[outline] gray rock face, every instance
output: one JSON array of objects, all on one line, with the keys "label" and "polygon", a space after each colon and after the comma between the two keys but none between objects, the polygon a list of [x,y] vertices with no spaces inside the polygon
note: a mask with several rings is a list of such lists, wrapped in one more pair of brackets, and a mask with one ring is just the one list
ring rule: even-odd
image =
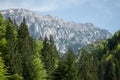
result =
[{"label": "gray rock face", "polygon": [[84,46],[89,44],[99,39],[105,39],[111,37],[111,32],[110,34],[107,30],[101,29],[100,29],[96,27],[91,23],[84,23],[86,24],[71,22],[67,22],[62,19],[61,19],[57,17],[53,17],[49,15],[41,15],[31,11],[24,9],[10,9],[6,10],[1,10],[0,12],[3,14],[4,18],[11,17],[13,21],[15,19],[18,25],[19,24],[20,24],[24,16],[26,19],[27,23],[29,27],[28,26],[31,35],[36,39],[38,39],[40,36],[45,37],[45,36],[49,37],[49,35],[53,35],[54,40],[56,45],[59,52],[64,53],[66,52],[68,47],[70,47],[75,51],[76,51]]}]

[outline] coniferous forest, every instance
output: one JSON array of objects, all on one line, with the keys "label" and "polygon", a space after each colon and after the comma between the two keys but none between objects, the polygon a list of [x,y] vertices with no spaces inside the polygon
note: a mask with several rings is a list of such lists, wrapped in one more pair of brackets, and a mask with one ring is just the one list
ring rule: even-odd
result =
[{"label": "coniferous forest", "polygon": [[77,55],[74,54],[77,54],[73,52],[71,48],[69,48],[67,53],[64,55],[59,55],[59,53],[54,43],[54,40],[51,34],[49,38],[45,37],[44,40],[41,36],[39,40],[34,40],[30,35],[27,24],[25,18],[23,18],[23,20],[20,25],[17,25],[16,21],[15,20],[13,21],[9,18],[5,20],[0,13],[0,80],[120,80],[120,30],[115,33],[112,37],[106,40],[103,40],[97,47],[93,47],[98,43],[93,43],[92,46],[92,51],[89,47],[85,48],[82,48],[79,52],[78,50]]}]

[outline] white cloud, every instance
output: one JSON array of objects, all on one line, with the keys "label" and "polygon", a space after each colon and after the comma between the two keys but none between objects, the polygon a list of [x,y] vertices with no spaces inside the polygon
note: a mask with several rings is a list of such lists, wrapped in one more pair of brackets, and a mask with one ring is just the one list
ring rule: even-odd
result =
[{"label": "white cloud", "polygon": [[56,9],[56,6],[50,5],[51,6],[46,6],[45,5],[38,7],[33,7],[28,9],[35,11],[44,12],[51,11]]},{"label": "white cloud", "polygon": [[[34,11],[45,12],[57,10],[62,9],[70,8],[75,6],[79,6],[79,7],[83,5],[89,5],[94,7],[98,9],[105,9],[109,10],[106,8],[108,8],[105,3],[109,1],[110,0],[0,0],[0,9],[16,8],[22,8],[29,9]],[[116,5],[116,7],[120,7],[118,4],[120,3],[116,3],[115,7]]]},{"label": "white cloud", "polygon": [[80,0],[82,1],[78,0],[36,0],[38,1],[34,0],[1,0],[3,1],[0,0],[0,9],[16,8],[23,8],[35,10],[39,10],[41,12],[52,11],[57,9],[61,9],[62,8],[63,9],[68,8],[72,6],[77,5],[80,3],[84,3],[85,1],[89,1],[87,0]]},{"label": "white cloud", "polygon": [[55,3],[50,1],[49,3],[48,0],[44,1],[45,0],[41,1],[29,0],[6,0],[2,1],[0,0],[0,9],[4,9],[15,8],[22,8],[34,10],[40,10],[41,12],[50,11],[56,9],[56,4],[53,4]]}]

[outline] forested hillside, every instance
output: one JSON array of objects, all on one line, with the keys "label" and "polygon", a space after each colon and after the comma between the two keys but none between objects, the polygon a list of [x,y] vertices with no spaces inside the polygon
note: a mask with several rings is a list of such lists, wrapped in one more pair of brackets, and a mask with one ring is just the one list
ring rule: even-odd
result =
[{"label": "forested hillside", "polygon": [[120,31],[116,32],[113,37],[107,40],[104,40],[103,43],[99,44],[99,46],[94,49],[94,45],[92,50],[89,50],[85,48],[79,53],[79,60],[76,60],[76,58],[71,48],[69,48],[69,49],[65,56],[64,55],[62,56],[58,55],[58,52],[54,43],[54,40],[51,34],[49,39],[48,40],[47,36],[43,39],[41,36],[37,41],[33,39],[29,33],[25,18],[24,18],[19,27],[16,23],[16,21],[13,22],[10,18],[4,20],[1,14],[0,15],[0,80],[120,80]]}]

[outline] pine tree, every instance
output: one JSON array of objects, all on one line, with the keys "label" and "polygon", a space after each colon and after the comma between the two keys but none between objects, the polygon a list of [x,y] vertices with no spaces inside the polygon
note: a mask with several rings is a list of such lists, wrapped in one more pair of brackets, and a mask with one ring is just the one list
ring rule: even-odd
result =
[{"label": "pine tree", "polygon": [[4,62],[1,56],[1,52],[0,55],[0,80],[7,80],[7,78],[6,73],[7,75],[7,70],[6,70]]},{"label": "pine tree", "polygon": [[52,36],[50,36],[50,40],[49,41],[47,37],[46,36],[43,42],[44,45],[42,51],[41,56],[42,54],[42,60],[44,63],[45,67],[47,71],[48,77],[47,78],[48,80],[52,80],[53,76],[53,74],[55,70],[57,67],[59,59],[57,50],[56,49],[56,45],[55,47],[54,41]]},{"label": "pine tree", "polygon": [[79,79],[78,74],[78,67],[75,61],[75,57],[73,51],[72,53],[72,49],[69,48],[68,52],[65,59],[60,61],[57,69],[55,70],[54,75],[54,80],[79,80],[78,77]]},{"label": "pine tree", "polygon": [[120,75],[119,77],[120,73],[120,66],[119,61],[115,60],[115,70],[116,80],[119,80],[120,79]]},{"label": "pine tree", "polygon": [[5,28],[6,30],[5,26],[4,21],[2,14],[0,14],[0,39],[4,37],[5,33]]},{"label": "pine tree", "polygon": [[33,70],[31,77],[32,75],[32,80],[46,80],[47,74],[46,73],[46,69],[45,71],[44,66],[39,56],[37,57],[35,57],[32,62],[32,72]]},{"label": "pine tree", "polygon": [[114,71],[113,61],[110,59],[106,65],[105,70],[105,76],[104,80],[115,80],[115,69]]},{"label": "pine tree", "polygon": [[66,77],[67,79],[66,74],[68,73],[67,70],[67,65],[66,65],[64,60],[61,59],[59,62],[58,67],[54,72],[54,76],[53,80],[67,80]]},{"label": "pine tree", "polygon": [[79,74],[80,78],[78,79],[85,80],[98,80],[97,73],[97,66],[95,61],[94,63],[94,59],[93,56],[92,56],[85,51],[87,50],[84,50],[81,54],[81,56],[79,62]]},{"label": "pine tree", "polygon": [[75,57],[73,52],[71,48],[69,48],[68,51],[67,56],[65,62],[67,67],[66,68],[67,72],[66,77],[67,80],[78,80],[78,69],[77,65],[75,61]]},{"label": "pine tree", "polygon": [[6,49],[6,45],[7,43],[5,37],[6,28],[4,19],[3,18],[2,14],[0,14],[0,53],[1,51],[3,54]]},{"label": "pine tree", "polygon": [[51,56],[53,56],[52,61],[53,59],[54,64],[53,62],[54,68],[55,70],[58,66],[59,58],[58,52],[56,46],[54,42],[53,36],[51,34],[50,36],[50,41],[49,39],[50,43],[49,46],[51,49],[50,48],[51,53],[50,51]]},{"label": "pine tree", "polygon": [[46,80],[47,74],[42,61],[41,58],[41,50],[43,47],[43,45],[41,41],[37,41],[36,48],[36,55],[35,53],[34,58],[32,62],[32,72],[33,70],[32,75],[32,80]]},{"label": "pine tree", "polygon": [[104,80],[105,72],[104,64],[106,64],[101,61],[99,61],[98,68],[97,72],[98,70],[97,74],[98,76],[98,80]]},{"label": "pine tree", "polygon": [[[17,74],[22,77],[21,74],[22,76],[21,69],[22,69],[21,66],[22,66],[21,63],[21,55],[18,54],[18,50],[17,41],[18,40],[17,37],[17,31],[15,26],[10,18],[9,18],[5,21],[6,27],[6,31],[5,35],[6,33],[5,37],[7,42],[6,47],[6,52],[4,53],[4,57],[6,66],[10,67],[8,69],[8,71],[11,76],[15,74]],[[13,79],[15,80],[14,77]],[[12,77],[11,78],[12,80]]]},{"label": "pine tree", "polygon": [[35,45],[35,41],[31,38],[28,30],[28,26],[27,26],[25,18],[23,18],[23,21],[20,26],[18,32],[18,48],[19,52],[22,56],[22,65],[23,67],[22,74],[25,80],[32,80],[31,75],[31,71],[32,73],[31,68],[33,57],[34,52],[35,54],[35,48],[34,50]]}]

